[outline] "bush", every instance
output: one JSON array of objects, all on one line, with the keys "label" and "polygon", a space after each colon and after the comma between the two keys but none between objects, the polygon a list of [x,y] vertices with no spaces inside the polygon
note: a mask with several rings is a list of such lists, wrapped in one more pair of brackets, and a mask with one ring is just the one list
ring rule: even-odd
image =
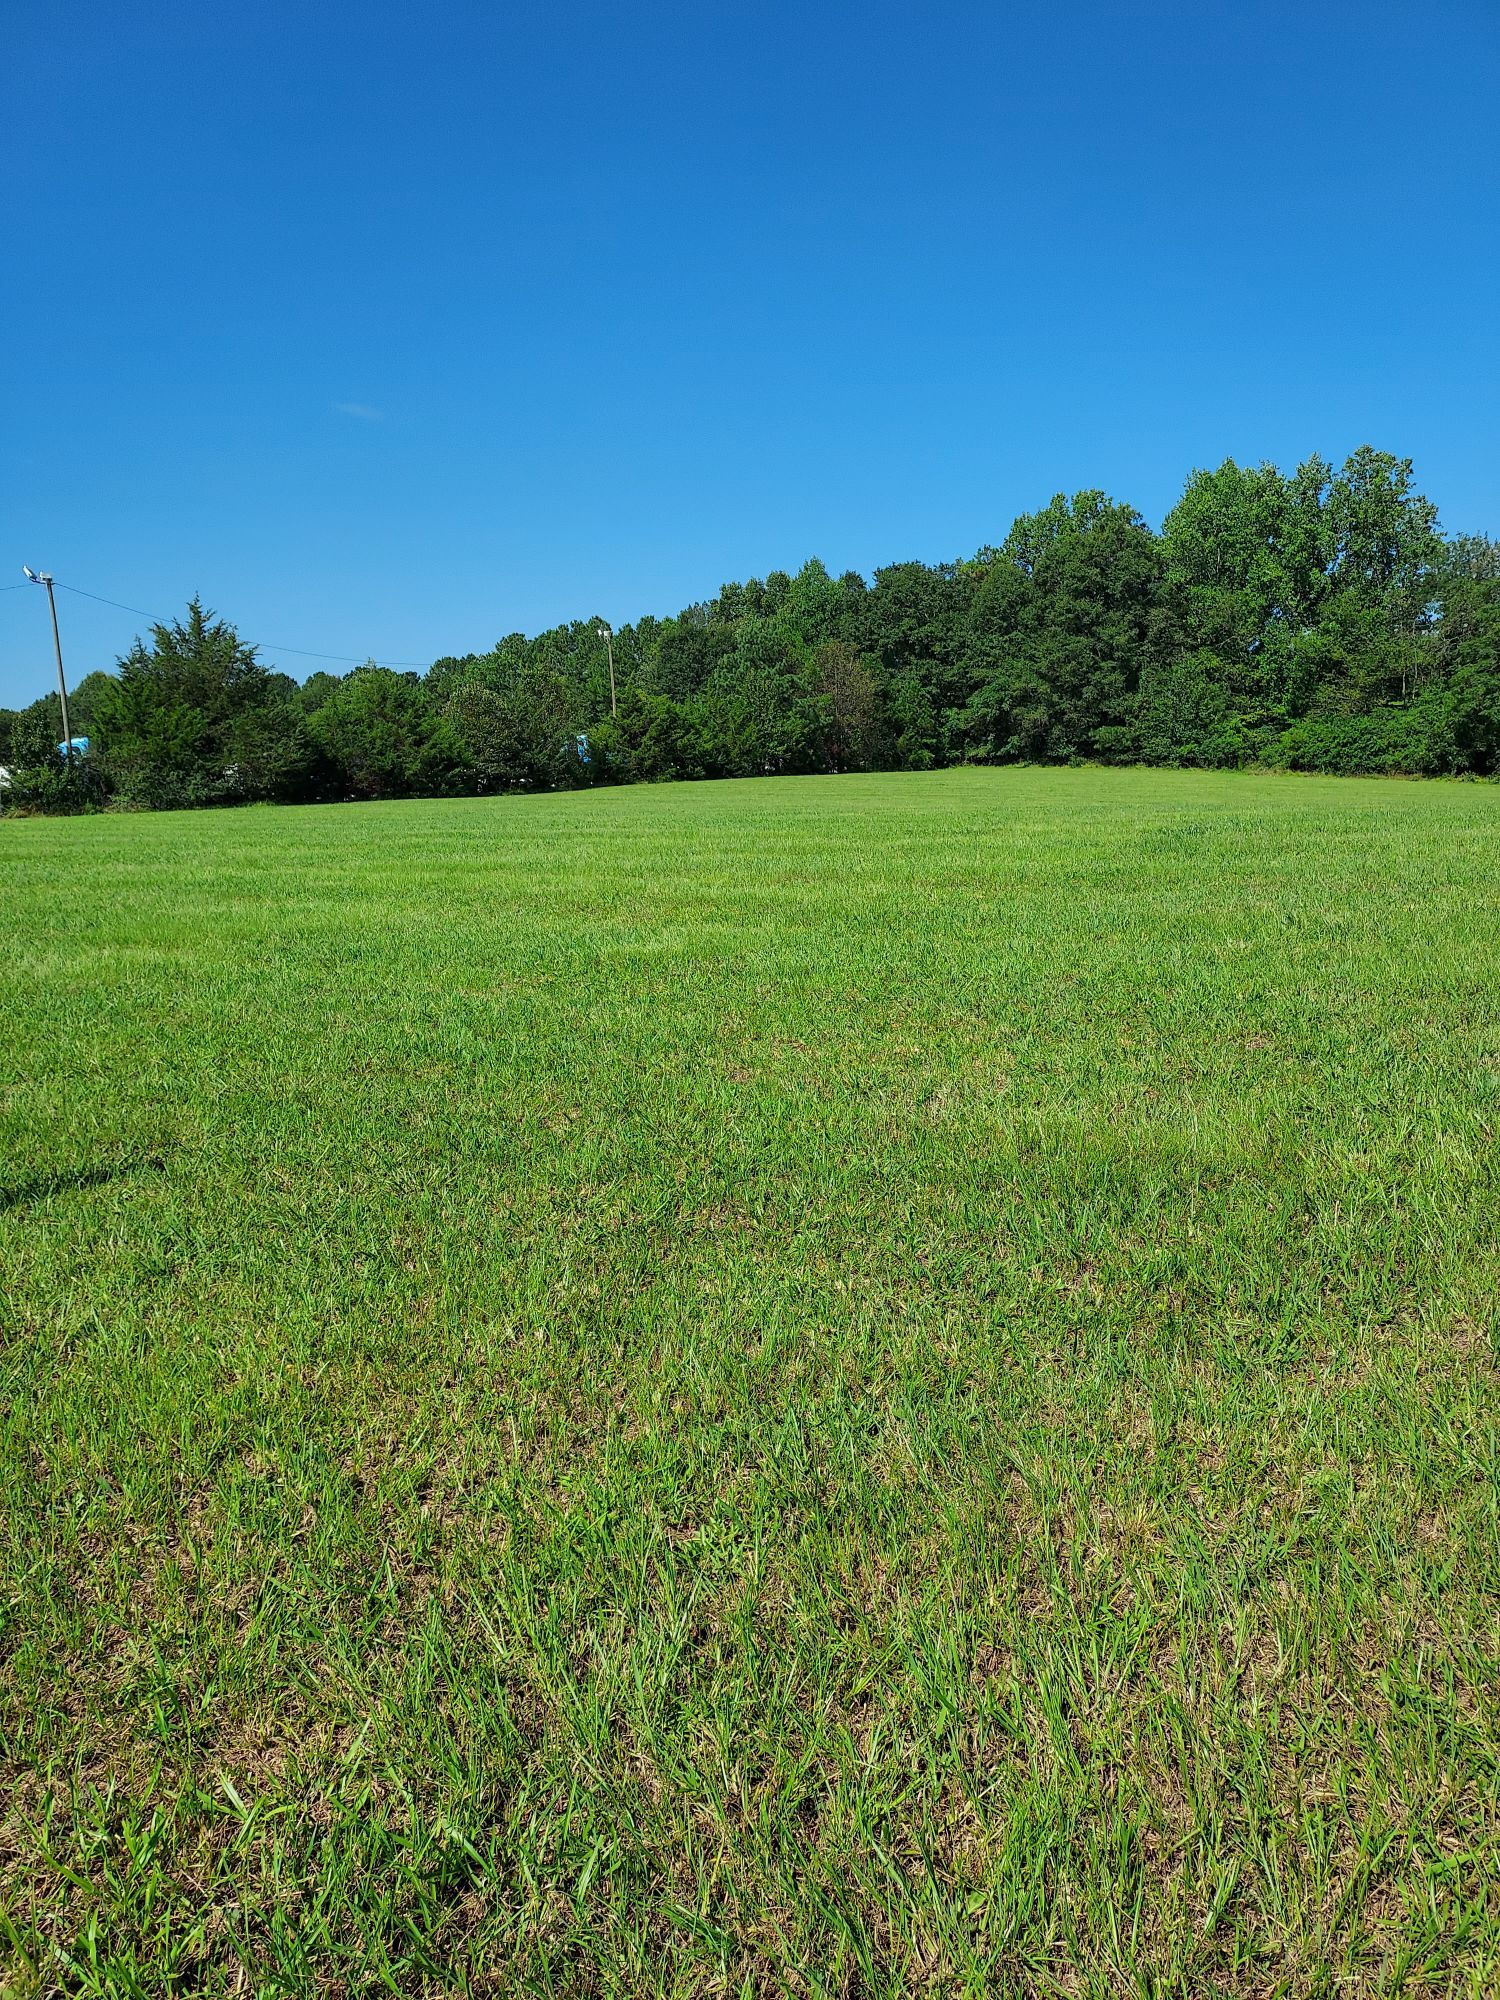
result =
[{"label": "bush", "polygon": [[0,794],[0,802],[7,811],[72,814],[102,810],[107,801],[107,790],[98,763],[88,757],[78,757],[68,762],[55,752],[44,762],[12,767],[10,783]]},{"label": "bush", "polygon": [[[1138,692],[1132,746],[1135,757],[1152,764],[1216,768],[1241,766],[1250,760],[1255,745],[1243,721],[1231,711],[1226,667],[1211,651],[1199,651],[1166,663],[1153,663],[1144,670]],[[1100,743],[1101,751],[1108,752],[1113,746]]]},{"label": "bush", "polygon": [[42,700],[13,718],[9,748],[10,783],[0,794],[0,801],[8,811],[66,814],[99,810],[106,801],[107,789],[97,761],[88,755],[65,760],[56,747],[60,721],[53,721],[54,698]]},{"label": "bush", "polygon": [[1309,715],[1279,737],[1271,761],[1288,769],[1340,775],[1393,775],[1426,776],[1452,774],[1468,767],[1440,697],[1402,707],[1385,706],[1367,714]]},{"label": "bush", "polygon": [[401,797],[416,794],[440,795],[461,788],[457,776],[465,754],[456,732],[444,713],[435,709],[418,677],[367,664],[337,683],[325,702],[308,717],[307,734],[350,795],[367,798]]}]

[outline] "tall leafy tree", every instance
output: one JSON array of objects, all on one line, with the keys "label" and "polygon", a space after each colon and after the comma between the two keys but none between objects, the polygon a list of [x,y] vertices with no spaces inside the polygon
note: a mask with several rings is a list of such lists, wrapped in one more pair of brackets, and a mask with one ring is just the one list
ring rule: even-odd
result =
[{"label": "tall leafy tree", "polygon": [[1414,627],[1430,602],[1432,581],[1442,564],[1442,544],[1436,507],[1414,488],[1412,461],[1362,445],[1330,481],[1326,508],[1332,539],[1330,587],[1334,593],[1350,592],[1366,605],[1382,610],[1394,626]]},{"label": "tall leafy tree", "polygon": [[1292,660],[1299,638],[1316,624],[1328,593],[1333,531],[1326,506],[1331,472],[1326,462],[1313,456],[1288,476],[1271,464],[1243,468],[1230,458],[1215,470],[1191,473],[1182,497],[1162,524],[1163,587],[1189,647],[1203,649],[1219,661],[1230,704],[1253,731],[1285,727],[1293,681]]},{"label": "tall leafy tree", "polygon": [[388,798],[420,793],[439,793],[454,789],[464,754],[447,718],[434,708],[418,676],[367,663],[342,679],[308,720],[308,732],[348,793],[361,798]]},{"label": "tall leafy tree", "polygon": [[1094,490],[1055,498],[1046,510],[1019,517],[1002,547],[980,565],[970,620],[972,693],[963,719],[967,738],[979,755],[1051,759],[1127,754],[1136,691],[1153,642],[1161,578],[1160,552],[1155,537],[1135,510]]},{"label": "tall leafy tree", "polygon": [[813,662],[816,686],[821,698],[822,763],[830,771],[856,771],[874,768],[882,761],[887,745],[887,728],[880,685],[867,660],[849,643],[831,639],[818,649]]},{"label": "tall leafy tree", "polygon": [[248,711],[285,697],[280,678],[271,676],[258,662],[256,648],[242,641],[234,627],[192,598],[185,618],[151,627],[150,643],[138,638],[120,662],[113,682],[99,691],[94,702],[99,756],[116,793],[133,803],[160,806],[220,803],[248,795],[236,750],[237,731]]}]

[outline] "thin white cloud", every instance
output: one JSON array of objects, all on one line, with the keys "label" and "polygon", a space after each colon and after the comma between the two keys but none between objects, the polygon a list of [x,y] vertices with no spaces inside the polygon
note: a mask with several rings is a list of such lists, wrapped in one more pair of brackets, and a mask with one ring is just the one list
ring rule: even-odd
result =
[{"label": "thin white cloud", "polygon": [[384,411],[363,403],[355,402],[337,402],[333,406],[337,412],[367,422],[379,422],[384,420]]}]

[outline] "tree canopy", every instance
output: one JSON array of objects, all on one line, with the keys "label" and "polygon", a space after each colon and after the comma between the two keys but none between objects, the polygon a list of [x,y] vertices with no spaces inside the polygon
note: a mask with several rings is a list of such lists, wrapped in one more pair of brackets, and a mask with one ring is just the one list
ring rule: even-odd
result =
[{"label": "tree canopy", "polygon": [[1480,534],[1446,537],[1407,460],[1363,446],[1338,469],[1314,455],[1288,474],[1272,464],[1195,469],[1158,533],[1129,505],[1097,490],[1057,496],[968,559],[831,576],[821,562],[723,586],[716,597],[614,633],[616,705],[597,614],[435,663],[424,676],[368,665],[298,683],[266,669],[232,626],[193,600],[184,616],[137,640],[110,674],[89,674],[72,701],[95,746],[86,773],[61,767],[55,695],[0,719],[0,760],[13,766],[10,801],[57,808],[114,800],[141,807],[538,789],[676,778],[931,767],[957,761],[1105,761],[1492,776],[1500,771],[1500,545]]}]

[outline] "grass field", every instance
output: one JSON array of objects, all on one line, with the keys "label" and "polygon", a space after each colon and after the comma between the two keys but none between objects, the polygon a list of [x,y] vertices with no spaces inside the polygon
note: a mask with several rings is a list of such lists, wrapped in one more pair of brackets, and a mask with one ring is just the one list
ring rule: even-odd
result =
[{"label": "grass field", "polygon": [[0,1184],[1,1987],[8,1994],[1295,1995],[1500,1992],[1500,788],[1080,770],[770,781],[480,801],[0,825],[4,1116]]}]

